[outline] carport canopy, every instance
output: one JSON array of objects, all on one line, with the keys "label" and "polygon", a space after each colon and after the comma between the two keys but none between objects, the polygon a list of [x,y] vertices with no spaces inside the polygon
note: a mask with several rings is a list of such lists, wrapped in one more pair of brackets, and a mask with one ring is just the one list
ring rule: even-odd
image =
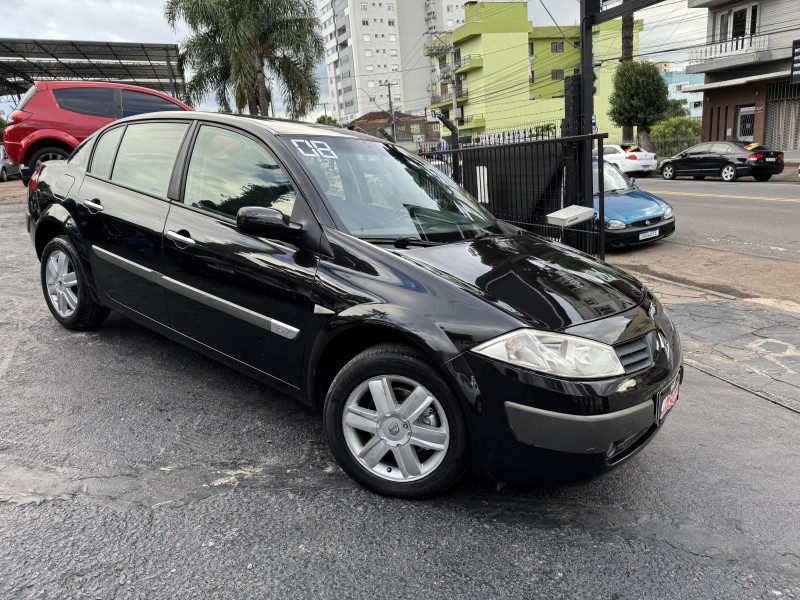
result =
[{"label": "carport canopy", "polygon": [[154,89],[176,96],[182,95],[185,89],[185,83],[178,59],[178,46],[174,44],[155,44],[88,41],[15,39],[0,38],[0,97],[18,97],[25,93],[34,81],[72,80],[100,81],[131,84]]}]

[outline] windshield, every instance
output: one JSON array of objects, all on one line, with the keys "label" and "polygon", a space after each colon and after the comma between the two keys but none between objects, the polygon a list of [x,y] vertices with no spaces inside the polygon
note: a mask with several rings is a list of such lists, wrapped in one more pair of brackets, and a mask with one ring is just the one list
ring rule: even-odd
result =
[{"label": "windshield", "polygon": [[[612,165],[605,162],[603,171],[604,187],[604,191],[607,192],[631,187],[632,183],[629,178]],[[596,161],[593,166],[593,188],[595,196],[599,193],[598,178],[598,166]]]},{"label": "windshield", "polygon": [[377,141],[350,138],[298,136],[287,140],[289,146],[303,163],[319,189],[326,196],[330,208],[335,212],[350,234],[364,238],[419,239],[434,242],[446,242],[470,238],[487,233],[499,233],[494,217],[441,171],[400,148]]}]

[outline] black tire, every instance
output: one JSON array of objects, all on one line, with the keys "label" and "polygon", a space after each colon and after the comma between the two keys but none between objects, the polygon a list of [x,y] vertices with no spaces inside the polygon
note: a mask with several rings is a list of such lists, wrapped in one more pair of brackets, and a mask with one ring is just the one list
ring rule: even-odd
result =
[{"label": "black tire", "polygon": [[754,179],[758,182],[765,182],[770,180],[772,176],[773,175],[768,173],[766,174],[762,174],[754,175]]},{"label": "black tire", "polygon": [[707,177],[704,175],[695,175],[692,177],[696,180],[703,180]]},{"label": "black tire", "polygon": [[32,175],[39,163],[40,162],[45,162],[48,160],[62,160],[68,158],[70,152],[60,147],[46,147],[39,150],[32,155],[28,161],[28,166]]},{"label": "black tire", "polygon": [[[383,344],[365,350],[347,363],[336,376],[329,389],[324,405],[324,425],[326,437],[334,457],[345,472],[363,486],[379,494],[408,499],[422,499],[443,493],[461,477],[467,466],[468,433],[465,419],[456,396],[428,359],[415,349],[401,345]],[[393,422],[411,395],[408,391],[415,384],[434,399],[429,405],[434,421],[422,421],[431,418],[427,410],[414,420]],[[360,398],[373,408],[365,412],[376,415],[374,432],[347,426],[344,421],[345,410],[355,402],[354,398]],[[398,412],[381,412],[368,385],[370,381],[386,381],[398,401],[395,407]],[[437,433],[443,436],[440,451],[422,449],[412,442],[423,428],[438,427]],[[414,480],[396,459],[401,450],[413,452],[420,471]],[[357,456],[353,444],[363,443],[362,452],[373,442],[379,453],[372,469]],[[384,437],[399,432],[401,439],[389,440]],[[388,383],[391,378],[402,381]],[[411,381],[407,389],[403,388],[407,381]],[[405,431],[396,426],[401,422]]]},{"label": "black tire", "polygon": [[677,177],[673,165],[669,163],[665,165],[662,165],[661,170],[660,168],[662,177],[666,180],[673,180]]},{"label": "black tire", "polygon": [[736,168],[732,163],[728,163],[721,168],[720,173],[720,177],[726,182],[730,183],[736,181],[738,174]]},{"label": "black tire", "polygon": [[6,171],[5,168],[0,168],[0,182],[5,182],[8,180],[8,176]]},{"label": "black tire", "polygon": [[[84,267],[71,241],[65,235],[51,239],[42,252],[40,272],[42,287],[47,305],[56,320],[66,328],[74,330],[84,330],[94,328],[105,320],[110,312],[108,308],[96,302],[91,296]],[[55,268],[58,258],[66,258],[68,262],[63,270]],[[48,279],[55,275],[55,281],[48,283]],[[71,297],[67,292],[67,288],[72,292]],[[65,304],[59,306],[61,299]],[[71,275],[75,276],[67,279]]]}]

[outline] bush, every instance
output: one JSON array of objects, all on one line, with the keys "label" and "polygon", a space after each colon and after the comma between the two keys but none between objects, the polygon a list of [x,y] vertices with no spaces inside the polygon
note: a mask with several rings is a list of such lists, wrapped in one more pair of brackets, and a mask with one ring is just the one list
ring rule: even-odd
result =
[{"label": "bush", "polygon": [[697,140],[694,144],[699,143],[701,134],[701,122],[687,117],[673,117],[657,123],[653,125],[650,131],[650,135],[651,139],[657,138],[662,139],[671,139],[680,138]]}]

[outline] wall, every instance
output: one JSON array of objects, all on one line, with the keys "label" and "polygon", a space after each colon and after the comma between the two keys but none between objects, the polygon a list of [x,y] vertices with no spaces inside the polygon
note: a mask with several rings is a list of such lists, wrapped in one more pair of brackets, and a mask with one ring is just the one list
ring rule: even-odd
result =
[{"label": "wall", "polygon": [[[702,141],[731,140],[736,139],[736,129],[738,110],[738,106],[755,104],[756,108],[754,127],[753,140],[757,142],[764,142],[766,119],[767,83],[761,82],[744,85],[709,90],[705,91],[702,135]],[[731,134],[727,135],[727,128],[731,128]]]}]

